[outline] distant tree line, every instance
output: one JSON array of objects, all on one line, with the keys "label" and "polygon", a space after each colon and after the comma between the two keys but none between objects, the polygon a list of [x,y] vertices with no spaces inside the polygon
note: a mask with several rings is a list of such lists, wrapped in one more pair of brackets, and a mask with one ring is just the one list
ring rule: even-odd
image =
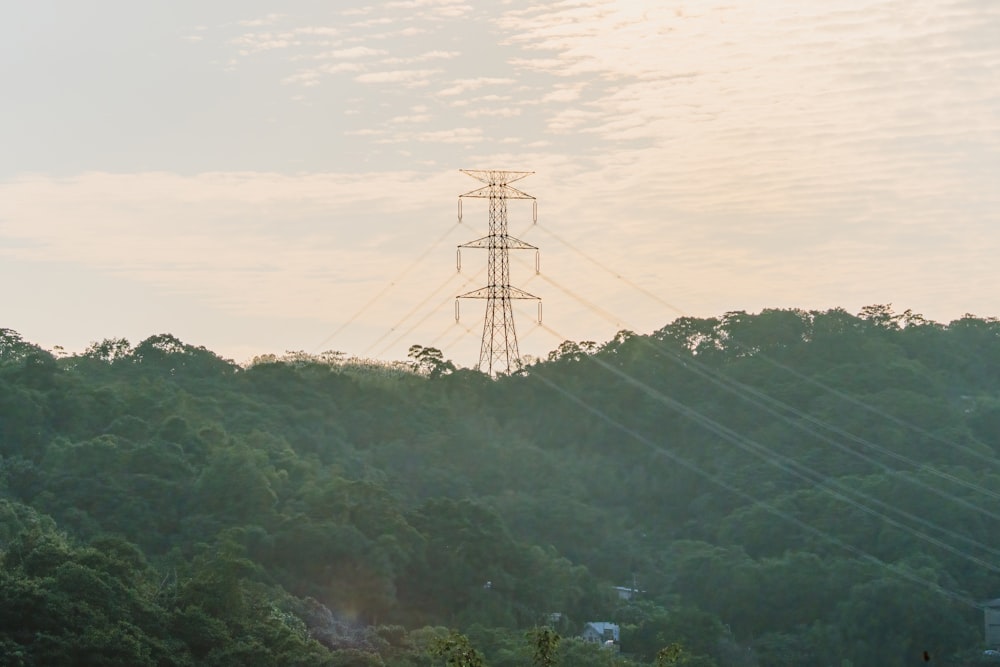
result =
[{"label": "distant tree line", "polygon": [[[244,367],[164,333],[138,343],[109,338],[76,355],[57,355],[0,328],[0,663],[12,665],[318,665],[663,666],[908,665],[934,655],[934,664],[984,665],[980,600],[1000,596],[1000,320],[969,316],[944,325],[880,304],[861,310],[731,312],[716,318],[681,318],[647,336],[624,331],[605,343],[566,341],[548,356],[496,381],[456,365],[435,348],[414,345],[407,363],[383,364],[327,353],[259,357]],[[622,628],[619,646],[605,648],[577,638],[587,621],[612,621]],[[637,589],[630,600],[620,599],[614,585]]]}]

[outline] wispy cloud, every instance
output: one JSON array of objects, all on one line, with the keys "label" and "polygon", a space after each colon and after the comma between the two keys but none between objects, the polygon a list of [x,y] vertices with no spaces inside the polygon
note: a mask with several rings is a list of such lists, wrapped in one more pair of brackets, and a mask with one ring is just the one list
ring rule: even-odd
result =
[{"label": "wispy cloud", "polygon": [[[862,305],[875,290],[934,314],[920,294],[946,309],[991,310],[971,303],[971,286],[987,286],[993,280],[991,251],[1000,241],[1000,87],[1000,5],[992,0],[838,0],[789,4],[783,0],[710,0],[685,4],[609,0],[509,1],[491,5],[453,1],[400,1],[259,18],[240,14],[205,31],[179,25],[173,43],[191,66],[218,67],[199,85],[239,87],[239,95],[173,93],[187,105],[149,116],[137,148],[109,132],[106,150],[77,150],[60,134],[47,150],[62,172],[138,153],[105,169],[160,163],[198,174],[84,174],[64,180],[36,176],[0,186],[0,232],[7,257],[79,262],[200,294],[229,308],[291,314],[296,300],[279,294],[295,277],[315,299],[324,298],[319,283],[350,283],[359,274],[387,273],[453,213],[456,167],[509,167],[535,170],[528,191],[540,196],[541,221],[612,266],[629,268],[646,285],[704,314],[757,305]],[[662,325],[671,313],[646,313],[616,281],[581,268],[580,259],[534,227],[546,267],[603,303],[622,303],[643,324]],[[244,162],[286,170],[287,174],[201,173]],[[432,174],[430,188],[400,165]],[[177,146],[163,148],[152,136],[178,137]],[[169,259],[191,249],[191,266]],[[250,273],[254,290],[232,287]],[[980,303],[992,298],[988,287],[977,287]],[[382,197],[408,209],[399,217]],[[347,302],[354,292],[336,287],[338,298]],[[573,308],[560,303],[549,312],[567,314]],[[319,282],[298,264],[325,275]],[[40,145],[47,130],[36,123]],[[79,83],[66,78],[59,91]]]},{"label": "wispy cloud", "polygon": [[862,12],[849,0],[802,6],[791,15],[781,3],[705,3],[694,13],[679,12],[670,7],[598,0],[513,11],[500,20],[510,43],[544,56],[519,58],[515,64],[522,70],[578,81],[549,94],[564,104],[547,117],[547,127],[554,133],[588,133],[607,142],[638,142],[651,148],[634,155],[654,160],[645,168],[657,186],[648,190],[670,195],[672,203],[700,209],[717,206],[738,210],[806,211],[828,204],[832,195],[850,199],[877,183],[886,197],[896,198],[899,188],[924,198],[955,183],[943,138],[962,143],[970,132],[985,139],[984,127],[1000,128],[993,96],[981,97],[974,86],[955,86],[954,81],[975,81],[991,89],[989,61],[996,61],[1000,48],[977,48],[973,57],[967,47],[990,26],[1000,29],[1000,8],[961,9],[960,3],[928,0],[911,3],[905,15],[889,0],[869,2]]},{"label": "wispy cloud", "polygon": [[271,13],[262,17],[239,21],[239,25],[246,27],[258,27],[272,25],[286,16],[283,14],[275,13]]},{"label": "wispy cloud", "polygon": [[338,59],[354,59],[371,58],[375,56],[380,56],[386,53],[384,50],[376,49],[365,46],[357,46],[347,48],[328,51],[319,54],[315,57],[319,59],[327,59],[331,58]]},{"label": "wispy cloud", "polygon": [[515,79],[502,77],[478,77],[474,78],[457,79],[450,82],[447,88],[437,91],[440,96],[455,96],[464,94],[468,92],[491,86],[507,86],[515,83]]},{"label": "wispy cloud", "polygon": [[384,17],[378,17],[356,22],[350,24],[350,28],[357,30],[369,28],[389,25],[396,22],[395,18],[383,16]]},{"label": "wispy cloud", "polygon": [[428,84],[431,77],[441,70],[429,69],[421,69],[419,70],[395,70],[372,72],[365,73],[357,76],[355,80],[362,83],[371,84],[383,84],[387,83],[413,87],[418,86],[424,86]]},{"label": "wispy cloud", "polygon": [[301,41],[295,39],[294,34],[290,32],[276,33],[265,32],[263,33],[247,33],[231,40],[230,43],[238,47],[238,53],[242,56],[278,49],[284,49],[301,45]]},{"label": "wispy cloud", "polygon": [[395,116],[389,120],[389,123],[394,124],[417,124],[429,122],[433,117],[428,114],[415,114],[413,115]]},{"label": "wispy cloud", "polygon": [[[351,283],[349,266],[358,261],[370,262],[373,279],[396,271],[396,263],[408,257],[412,243],[424,237],[417,229],[409,240],[385,222],[385,217],[426,209],[428,191],[445,198],[453,173],[429,177],[406,172],[394,175],[322,174],[291,176],[245,173],[209,173],[188,177],[167,173],[118,174],[92,173],[68,179],[26,178],[0,185],[0,238],[7,240],[0,252],[4,257],[81,264],[192,296],[237,312],[290,316],[313,300],[328,301],[331,288]],[[360,209],[382,217],[360,226],[349,223]],[[313,222],[317,216],[330,221],[319,228]],[[398,196],[385,197],[386,186]],[[280,222],[271,214],[282,210]]]},{"label": "wispy cloud", "polygon": [[582,91],[586,85],[584,82],[578,84],[566,85],[564,84],[555,86],[554,90],[542,96],[541,101],[543,103],[565,104],[580,99]]},{"label": "wispy cloud", "polygon": [[327,37],[335,37],[343,34],[343,30],[339,28],[330,26],[307,26],[295,28],[293,32],[297,34]]},{"label": "wispy cloud", "polygon": [[426,14],[437,17],[454,18],[464,16],[472,11],[472,6],[461,0],[399,0],[386,3],[387,10],[418,10]]},{"label": "wispy cloud", "polygon": [[432,143],[446,143],[471,144],[483,141],[483,134],[481,128],[455,128],[447,130],[419,133],[412,136],[412,139],[419,142]]},{"label": "wispy cloud", "polygon": [[415,56],[403,57],[397,57],[387,58],[382,61],[383,64],[409,64],[429,61],[430,60],[448,60],[461,56],[460,52],[456,51],[445,51],[433,50]]},{"label": "wispy cloud", "polygon": [[509,118],[521,115],[521,108],[515,107],[499,106],[501,107],[489,107],[470,110],[464,112],[464,115],[469,118],[494,117]]}]

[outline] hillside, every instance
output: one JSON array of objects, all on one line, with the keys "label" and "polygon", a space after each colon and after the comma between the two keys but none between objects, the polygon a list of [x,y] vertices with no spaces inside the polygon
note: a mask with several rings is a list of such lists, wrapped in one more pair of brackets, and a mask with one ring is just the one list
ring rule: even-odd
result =
[{"label": "hillside", "polygon": [[[75,356],[54,357],[8,329],[0,330],[0,663],[12,665],[382,665],[393,667],[445,664],[448,642],[468,640],[492,667],[529,666],[540,635],[524,636],[530,629],[550,624],[562,636],[560,665],[570,666],[675,664],[731,666],[854,665],[890,666],[922,663],[925,650],[938,665],[978,665],[984,646],[981,601],[1000,595],[1000,320],[969,316],[945,325],[875,305],[860,312],[777,310],[678,320],[647,336],[623,332],[605,344],[566,342],[545,359],[498,381],[454,366],[433,349],[414,346],[412,367],[347,362],[337,355],[266,357],[244,367],[165,334],[135,344],[110,338]],[[573,639],[589,620],[619,624],[621,655]],[[613,586],[639,589],[633,600],[621,600]]]}]

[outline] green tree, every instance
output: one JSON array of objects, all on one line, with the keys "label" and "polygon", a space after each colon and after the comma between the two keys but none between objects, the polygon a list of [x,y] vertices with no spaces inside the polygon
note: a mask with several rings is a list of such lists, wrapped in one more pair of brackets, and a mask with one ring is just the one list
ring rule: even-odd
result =
[{"label": "green tree", "polygon": [[456,372],[456,366],[449,360],[444,359],[443,354],[439,349],[431,347],[425,347],[418,345],[413,345],[409,348],[408,357],[413,359],[412,367],[419,372],[427,375],[433,379]]},{"label": "green tree", "polygon": [[534,667],[555,667],[558,663],[557,655],[559,644],[562,638],[550,627],[545,626],[534,628],[526,634],[532,646],[533,652],[533,663]]},{"label": "green tree", "polygon": [[442,658],[445,667],[485,667],[486,664],[482,656],[470,643],[466,636],[453,630],[448,636],[440,638],[433,644],[430,651],[433,656]]},{"label": "green tree", "polygon": [[687,655],[681,644],[675,642],[659,650],[656,656],[656,667],[673,667],[684,664]]}]

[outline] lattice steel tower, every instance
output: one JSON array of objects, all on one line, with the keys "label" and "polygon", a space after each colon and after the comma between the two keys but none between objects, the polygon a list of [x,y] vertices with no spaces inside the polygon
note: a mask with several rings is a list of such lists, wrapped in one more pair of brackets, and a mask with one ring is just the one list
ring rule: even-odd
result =
[{"label": "lattice steel tower", "polygon": [[538,300],[538,319],[541,320],[541,299],[510,285],[509,250],[536,250],[536,273],[538,269],[538,248],[509,235],[507,201],[511,199],[532,199],[533,221],[537,221],[537,203],[535,198],[510,186],[510,184],[532,174],[528,172],[493,170],[460,170],[487,185],[458,196],[458,220],[462,221],[462,198],[489,198],[489,232],[487,236],[458,246],[456,261],[461,272],[461,248],[484,248],[489,250],[487,263],[488,285],[456,297],[456,321],[459,315],[459,298],[483,299],[487,300],[478,369],[492,376],[501,373],[509,373],[521,367],[512,307],[512,299]]}]

